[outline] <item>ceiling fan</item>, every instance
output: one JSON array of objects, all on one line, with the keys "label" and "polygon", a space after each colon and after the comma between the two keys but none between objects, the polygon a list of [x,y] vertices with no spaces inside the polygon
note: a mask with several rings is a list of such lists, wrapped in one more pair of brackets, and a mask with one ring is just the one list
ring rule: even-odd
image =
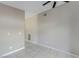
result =
[{"label": "ceiling fan", "polygon": [[[57,3],[57,1],[54,1],[52,8],[56,8],[55,7]],[[48,1],[44,3],[43,6],[47,5],[49,3],[53,1]],[[62,1],[68,3],[70,2],[68,1]]]}]

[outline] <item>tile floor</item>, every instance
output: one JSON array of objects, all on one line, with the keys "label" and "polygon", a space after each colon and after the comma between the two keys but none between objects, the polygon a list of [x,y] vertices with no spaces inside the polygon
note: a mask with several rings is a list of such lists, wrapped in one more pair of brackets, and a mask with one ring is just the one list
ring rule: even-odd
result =
[{"label": "tile floor", "polygon": [[28,42],[24,45],[26,46],[25,49],[24,49],[20,51],[7,56],[3,57],[4,58],[74,58],[75,56],[70,55],[66,54],[53,50],[46,47],[38,46],[40,45],[33,44],[29,42]]}]

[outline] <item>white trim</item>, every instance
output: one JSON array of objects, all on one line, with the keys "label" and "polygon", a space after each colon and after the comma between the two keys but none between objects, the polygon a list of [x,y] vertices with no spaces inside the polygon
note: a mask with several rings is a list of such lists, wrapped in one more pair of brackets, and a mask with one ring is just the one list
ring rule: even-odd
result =
[{"label": "white trim", "polygon": [[23,47],[18,49],[17,49],[8,53],[6,53],[0,56],[1,58],[5,56],[7,56],[14,53],[19,51],[25,48]]},{"label": "white trim", "polygon": [[57,51],[70,55],[74,56],[78,58],[79,58],[79,56],[75,54],[71,53],[67,51],[62,50],[52,47],[50,47],[50,46],[38,43],[31,42],[31,43],[39,45],[45,47],[52,49],[56,51]]},{"label": "white trim", "polygon": [[[29,43],[31,43],[39,45],[45,47],[53,49],[53,50],[62,52],[66,54],[72,55],[79,58],[79,56],[71,53],[67,51],[62,50],[55,48],[42,44],[31,42]],[[12,51],[8,53],[6,53],[1,56],[0,57],[8,56],[9,55],[19,51],[25,48],[23,47],[21,48],[20,48],[16,50]]]}]

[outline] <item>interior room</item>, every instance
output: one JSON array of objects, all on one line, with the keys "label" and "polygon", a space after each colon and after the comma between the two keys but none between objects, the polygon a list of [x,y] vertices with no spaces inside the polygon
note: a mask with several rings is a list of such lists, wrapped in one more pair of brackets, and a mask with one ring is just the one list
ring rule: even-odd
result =
[{"label": "interior room", "polygon": [[0,58],[79,58],[79,26],[79,1],[0,1]]}]

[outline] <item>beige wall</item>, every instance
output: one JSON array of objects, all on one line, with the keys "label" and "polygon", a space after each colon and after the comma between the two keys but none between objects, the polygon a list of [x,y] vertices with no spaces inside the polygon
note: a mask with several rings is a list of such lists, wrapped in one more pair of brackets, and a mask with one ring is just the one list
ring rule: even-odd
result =
[{"label": "beige wall", "polygon": [[10,53],[8,52],[13,51],[23,47],[24,45],[24,11],[19,10],[11,7],[5,6],[7,5],[0,4],[0,56],[5,54],[6,53]]},{"label": "beige wall", "polygon": [[[28,28],[30,24],[31,21],[31,23],[32,27],[31,25],[30,31],[27,32],[29,32],[33,31],[32,35],[32,37],[34,33],[35,36],[35,32],[34,32],[37,28],[38,30],[37,29],[38,33],[38,34],[39,35],[33,37],[36,37],[38,36],[38,39],[36,40],[33,39],[32,41],[37,41],[38,44],[44,45],[48,46],[52,48],[55,48],[61,51],[65,51],[72,52],[74,54],[79,55],[79,45],[78,47],[79,43],[79,2],[70,2],[70,3],[57,7],[53,9],[51,9],[42,13],[38,14],[40,15],[34,16],[33,17],[28,19],[30,22],[27,23],[29,24],[26,28],[28,29],[30,28]],[[47,12],[47,16],[43,16],[45,12],[46,14]],[[33,30],[32,30],[35,25],[36,28]],[[37,24],[35,23],[37,20]]]},{"label": "beige wall", "polygon": [[[26,29],[26,41],[28,41],[32,42],[37,43],[38,37],[38,23],[37,22],[38,16],[36,15],[37,16],[28,17],[27,16],[25,21]],[[28,34],[31,34],[31,40],[28,40]]]}]

